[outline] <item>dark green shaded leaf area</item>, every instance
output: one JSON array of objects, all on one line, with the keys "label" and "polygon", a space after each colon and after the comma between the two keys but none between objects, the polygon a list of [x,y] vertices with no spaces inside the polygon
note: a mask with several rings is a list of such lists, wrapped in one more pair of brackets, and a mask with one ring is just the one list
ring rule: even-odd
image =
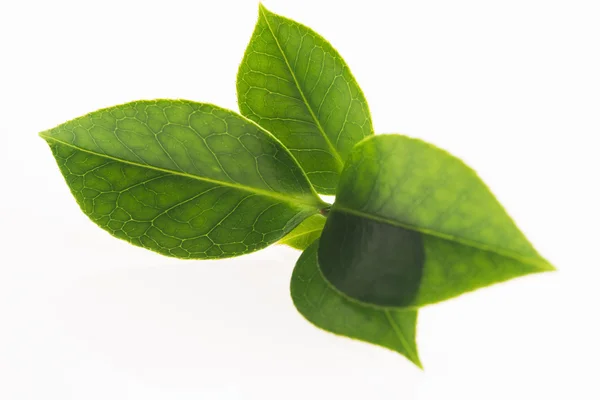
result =
[{"label": "dark green shaded leaf area", "polygon": [[369,303],[376,297],[378,305],[389,305],[393,306],[410,304],[418,294],[423,270],[424,259],[423,239],[421,233],[347,213],[332,210],[328,218],[327,228],[323,232],[322,243],[332,243],[341,245],[325,247],[320,252],[320,262],[323,272],[331,282],[335,282],[337,289],[357,300]]},{"label": "dark green shaded leaf area", "polygon": [[318,213],[309,217],[303,221],[278,243],[283,244],[299,250],[304,250],[312,243],[319,238],[325,224],[326,218]]},{"label": "dark green shaded leaf area", "polygon": [[134,102],[97,111],[73,120],[40,134],[49,144],[68,185],[84,213],[93,221],[116,237],[168,256],[199,259],[232,257],[258,250],[278,241],[306,218],[318,212],[324,205],[295,160],[279,141],[254,123],[237,114],[212,105],[180,100],[155,100]]},{"label": "dark green shaded leaf area", "polygon": [[309,321],[321,329],[340,335],[382,346],[402,354],[419,367],[422,368],[417,349],[416,336],[417,310],[405,310],[374,308],[351,300],[340,294],[325,281],[319,269],[317,259],[318,241],[316,241],[303,252],[296,265],[291,278],[291,296],[298,311]]},{"label": "dark green shaded leaf area", "polygon": [[378,135],[364,140],[355,147],[341,176],[338,193],[320,240],[319,251],[319,264],[324,276],[333,287],[351,298],[377,306],[416,307],[445,300],[469,291],[520,276],[554,269],[531,245],[476,173],[457,158],[442,150],[422,141],[399,135]]},{"label": "dark green shaded leaf area", "polygon": [[237,80],[237,93],[240,112],[273,133],[294,155],[319,193],[334,195],[345,160],[356,143],[373,133],[371,118],[365,97],[342,57],[325,39],[309,28],[296,22],[270,12],[261,5],[257,24],[239,69]]}]

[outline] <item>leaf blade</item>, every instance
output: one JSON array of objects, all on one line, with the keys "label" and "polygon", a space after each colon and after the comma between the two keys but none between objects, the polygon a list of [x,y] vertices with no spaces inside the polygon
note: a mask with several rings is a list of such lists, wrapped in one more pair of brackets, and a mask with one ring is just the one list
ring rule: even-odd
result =
[{"label": "leaf blade", "polygon": [[312,243],[319,238],[325,224],[326,218],[320,214],[316,214],[307,218],[303,221],[292,231],[277,243],[287,245],[298,250],[304,250]]},{"label": "leaf blade", "polygon": [[337,293],[325,280],[321,274],[317,264],[317,255],[318,241],[315,241],[304,251],[297,263],[292,275],[290,289],[293,302],[299,312],[310,322],[316,326],[332,333],[384,347],[402,354],[418,367],[422,368],[418,353],[416,341],[416,332],[417,310],[378,309],[354,302]]},{"label": "leaf blade", "polygon": [[[355,218],[366,219],[380,228],[393,226],[402,231],[412,232],[422,236],[422,248],[415,247],[400,254],[394,253],[394,246],[389,244],[387,264],[382,263],[370,269],[365,262],[344,261],[340,255],[354,247],[365,248],[364,239],[354,234],[345,245],[331,235],[331,230],[344,229],[335,226],[335,219],[327,223],[322,235],[319,259],[324,275],[336,288],[354,298],[381,306],[416,307],[441,301],[478,288],[526,274],[553,270],[552,266],[539,255],[474,171],[448,153],[424,142],[399,135],[378,135],[357,145],[342,176],[338,195],[331,214],[351,215]],[[409,268],[409,262],[419,250],[423,252],[422,276],[414,275],[411,281],[403,281],[398,268]],[[394,287],[411,291],[412,296],[407,297],[397,290],[396,297],[380,295],[392,293]],[[357,290],[366,276],[373,280],[371,288],[362,287],[362,294]],[[395,283],[390,282],[387,269],[392,269]]]},{"label": "leaf blade", "polygon": [[234,256],[257,250],[280,239],[304,219],[318,211],[321,201],[293,158],[275,138],[251,122],[229,111],[211,105],[180,100],[155,100],[129,103],[94,112],[39,134],[49,143],[61,170],[82,210],[95,222],[113,235],[162,254],[184,258],[217,258]]},{"label": "leaf blade", "polygon": [[339,53],[323,38],[309,28],[296,22],[275,14],[260,5],[258,22],[239,69],[237,81],[238,103],[242,114],[263,126],[279,138],[298,160],[319,192],[325,194],[334,194],[344,161],[355,143],[373,133],[371,119],[365,97]]}]

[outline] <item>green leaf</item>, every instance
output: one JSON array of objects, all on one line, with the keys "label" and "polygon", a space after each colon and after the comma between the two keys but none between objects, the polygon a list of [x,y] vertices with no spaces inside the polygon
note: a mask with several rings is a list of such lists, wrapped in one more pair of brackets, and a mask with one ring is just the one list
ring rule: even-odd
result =
[{"label": "green leaf", "polygon": [[320,237],[322,231],[325,224],[326,218],[320,214],[316,214],[311,216],[303,221],[287,235],[279,241],[279,244],[283,244],[299,250],[303,250]]},{"label": "green leaf", "polygon": [[294,155],[319,193],[333,195],[345,160],[355,144],[365,137],[373,134],[371,118],[365,97],[348,67],[337,51],[322,37],[309,28],[296,22],[270,12],[261,5],[257,24],[239,69],[237,80],[237,91],[239,107],[242,114],[256,122],[275,135]]},{"label": "green leaf", "polygon": [[391,349],[405,356],[420,368],[422,368],[418,355],[416,337],[417,310],[402,310],[375,308],[346,299],[330,287],[324,279],[318,267],[317,260],[318,241],[314,241],[303,253],[299,259],[293,272],[291,282],[291,294],[294,304],[300,313],[310,322],[318,327],[333,333],[367,342]]},{"label": "green leaf", "polygon": [[199,259],[232,257],[258,250],[282,238],[303,220],[326,205],[319,198],[294,159],[278,140],[252,122],[230,111],[211,105],[181,100],[155,100],[134,102],[97,111],[73,120],[40,134],[49,144],[67,183],[81,208],[95,223],[115,236],[137,245],[168,256]]},{"label": "green leaf", "polygon": [[341,177],[339,191],[320,240],[319,263],[325,277],[335,288],[350,297],[371,304],[383,306],[408,307],[420,306],[441,301],[485,286],[527,274],[554,270],[552,266],[538,254],[475,172],[454,156],[425,142],[399,135],[378,135],[365,140],[356,146]]}]

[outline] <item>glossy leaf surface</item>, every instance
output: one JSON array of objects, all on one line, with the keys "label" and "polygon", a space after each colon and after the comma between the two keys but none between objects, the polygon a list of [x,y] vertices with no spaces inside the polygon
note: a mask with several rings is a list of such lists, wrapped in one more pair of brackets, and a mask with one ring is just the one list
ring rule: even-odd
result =
[{"label": "glossy leaf surface", "polygon": [[333,333],[364,341],[391,349],[405,356],[419,367],[422,367],[417,353],[416,337],[417,310],[378,309],[349,300],[334,290],[323,278],[317,264],[317,254],[318,242],[314,241],[303,253],[297,263],[292,275],[291,286],[291,294],[294,304],[300,313],[309,321],[318,327]]},{"label": "glossy leaf surface", "polygon": [[237,80],[238,103],[241,113],[272,132],[294,155],[317,190],[324,194],[334,194],[344,162],[354,145],[366,136],[372,135],[373,131],[369,110],[364,96],[348,67],[336,50],[322,37],[309,28],[296,22],[270,12],[261,5],[257,24],[239,69]]},{"label": "glossy leaf surface", "polygon": [[83,211],[97,224],[115,236],[137,245],[169,256],[198,259],[232,257],[257,250],[281,239],[305,218],[317,212],[323,205],[295,160],[279,141],[252,122],[232,112],[211,105],[179,100],[156,100],[135,102],[101,110],[73,120],[40,134],[47,141],[72,192]]},{"label": "glossy leaf surface", "polygon": [[552,266],[539,255],[474,171],[457,158],[442,150],[422,141],[399,135],[379,135],[365,140],[356,146],[341,177],[339,191],[320,240],[319,263],[324,275],[333,286],[350,297],[373,305],[403,307],[420,306],[441,301],[481,287],[531,273],[554,270]]},{"label": "glossy leaf surface", "polygon": [[279,241],[280,244],[284,244],[299,250],[304,250],[320,236],[325,224],[326,218],[320,214],[316,214],[311,216],[303,221],[287,235]]}]

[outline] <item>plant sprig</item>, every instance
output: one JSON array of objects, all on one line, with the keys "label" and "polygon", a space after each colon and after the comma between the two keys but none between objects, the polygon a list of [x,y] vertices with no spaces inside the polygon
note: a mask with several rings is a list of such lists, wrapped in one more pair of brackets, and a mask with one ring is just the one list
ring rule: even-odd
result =
[{"label": "plant sprig", "polygon": [[[369,109],[364,95],[346,63],[329,42],[308,27],[259,7],[259,19],[237,74],[237,94],[241,115],[210,104],[183,100],[137,101],[96,111],[39,134],[48,144],[77,203],[91,220],[116,237],[167,256],[190,259],[219,259],[247,254],[279,242],[303,251],[291,277],[291,296],[298,311],[309,321],[325,330],[392,349],[421,367],[416,344],[417,309],[476,289],[524,275],[553,270],[553,266],[538,254],[477,174],[457,158],[430,144],[401,135],[374,135]],[[336,195],[333,205],[325,203],[318,194]]]}]

